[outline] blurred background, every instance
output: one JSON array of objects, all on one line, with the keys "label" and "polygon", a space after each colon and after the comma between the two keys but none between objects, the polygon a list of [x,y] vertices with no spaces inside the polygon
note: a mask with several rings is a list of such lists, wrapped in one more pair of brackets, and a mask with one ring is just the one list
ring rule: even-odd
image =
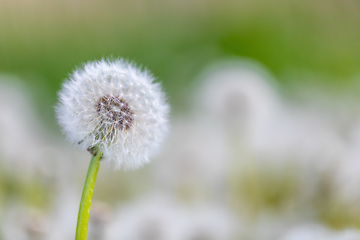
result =
[{"label": "blurred background", "polygon": [[56,1],[34,0],[0,0],[0,240],[73,239],[79,202],[90,156],[67,143],[56,122],[54,108],[61,83],[76,67],[87,61],[111,57],[123,57],[147,67],[163,85],[172,108],[171,119],[172,128],[162,152],[148,166],[136,171],[114,171],[105,167],[100,169],[90,219],[89,240],[275,240],[360,239],[360,111],[358,98],[360,91],[360,2],[353,0],[278,0],[274,1],[260,0],[188,0],[120,1],[70,0]]}]

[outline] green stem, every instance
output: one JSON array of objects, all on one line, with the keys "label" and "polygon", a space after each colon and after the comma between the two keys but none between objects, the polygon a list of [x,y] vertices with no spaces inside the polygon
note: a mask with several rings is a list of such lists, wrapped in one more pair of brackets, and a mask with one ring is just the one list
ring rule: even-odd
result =
[{"label": "green stem", "polygon": [[88,223],[89,221],[90,210],[93,194],[95,184],[98,170],[99,169],[100,161],[102,153],[99,150],[95,153],[97,154],[92,157],[90,165],[88,171],[84,186],[81,200],[79,210],[77,222],[76,235],[75,240],[86,240],[87,238]]}]

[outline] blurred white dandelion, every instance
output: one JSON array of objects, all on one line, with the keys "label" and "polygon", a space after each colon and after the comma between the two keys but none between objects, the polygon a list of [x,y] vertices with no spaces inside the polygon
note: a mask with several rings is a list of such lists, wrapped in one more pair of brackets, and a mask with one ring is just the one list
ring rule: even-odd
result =
[{"label": "blurred white dandelion", "polygon": [[140,240],[144,239],[153,240],[183,240],[185,236],[185,231],[187,223],[184,209],[180,208],[177,202],[171,199],[161,196],[154,197],[146,198],[135,203],[124,206],[117,211],[112,221],[108,225],[106,230],[104,239],[112,240],[123,239],[127,239]]},{"label": "blurred white dandelion", "polygon": [[3,239],[16,239],[23,240],[40,239],[44,239],[48,233],[49,223],[48,219],[44,212],[39,209],[27,207],[19,203],[13,203],[6,208],[6,213],[1,217],[5,219],[2,225],[2,229],[3,233],[0,236]]},{"label": "blurred white dandelion", "polygon": [[0,160],[1,169],[16,175],[23,177],[30,177],[44,171],[44,162],[42,156],[44,153],[44,149],[48,140],[46,136],[45,129],[42,128],[39,120],[35,114],[30,95],[25,86],[21,84],[21,79],[11,75],[0,75],[0,133]]},{"label": "blurred white dandelion", "polygon": [[337,168],[333,178],[335,191],[338,197],[341,201],[345,202],[347,206],[351,206],[351,209],[359,211],[359,204],[358,204],[360,197],[359,185],[360,183],[360,173],[359,175],[360,163],[359,161],[360,157],[360,124],[358,123],[351,128],[351,133],[348,139],[348,142],[346,154]]},{"label": "blurred white dandelion", "polygon": [[155,195],[137,202],[124,206],[115,214],[114,218],[107,227],[104,239],[110,240],[125,239],[141,240],[145,239],[152,240],[233,240],[235,235],[241,228],[240,223],[228,209],[218,205],[210,204],[202,206],[196,204],[192,205],[185,204],[171,197],[164,195]]},{"label": "blurred white dandelion", "polygon": [[325,240],[356,240],[360,238],[360,232],[356,230],[352,229],[349,229],[341,231],[336,231],[328,229],[320,225],[314,224],[306,224],[308,225],[299,226],[294,228],[290,230],[285,234],[284,238],[280,238],[283,240],[320,240],[318,239]]},{"label": "blurred white dandelion", "polygon": [[152,75],[147,71],[143,71],[132,64],[121,59],[112,62],[104,60],[86,63],[83,68],[75,70],[70,77],[64,84],[59,94],[60,102],[57,108],[57,115],[59,122],[70,141],[79,144],[80,148],[91,150],[97,147],[103,154],[103,161],[111,164],[117,168],[136,168],[148,162],[150,157],[157,151],[168,129],[167,117],[169,109],[159,83],[155,83]]},{"label": "blurred white dandelion", "polygon": [[217,63],[206,69],[200,77],[200,85],[198,89],[195,93],[195,101],[198,105],[200,110],[229,129],[233,132],[239,130],[238,134],[255,135],[262,131],[270,125],[273,118],[278,112],[280,103],[274,82],[270,74],[259,64],[248,60],[230,60]]},{"label": "blurred white dandelion", "polygon": [[194,240],[227,240],[238,239],[239,235],[243,234],[244,228],[243,223],[240,218],[236,218],[233,214],[227,207],[215,204],[208,203],[204,203],[201,205],[197,204],[188,207],[188,218],[191,219],[188,223],[188,230],[184,232],[187,234],[185,239]]},{"label": "blurred white dandelion", "polygon": [[203,197],[212,194],[212,199],[224,199],[224,186],[227,180],[226,175],[228,171],[227,150],[226,141],[224,141],[223,133],[222,129],[208,121],[203,117],[189,117],[179,119],[173,119],[172,132],[165,144],[164,150],[159,156],[154,166],[153,176],[156,181],[156,186],[172,191],[186,190],[187,193],[193,197]]}]

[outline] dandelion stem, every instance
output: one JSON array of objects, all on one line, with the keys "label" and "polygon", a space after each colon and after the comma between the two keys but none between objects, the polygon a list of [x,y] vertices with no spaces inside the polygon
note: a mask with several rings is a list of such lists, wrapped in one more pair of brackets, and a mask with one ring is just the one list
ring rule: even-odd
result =
[{"label": "dandelion stem", "polygon": [[92,158],[89,167],[85,182],[81,199],[80,204],[77,222],[76,233],[75,240],[87,240],[87,234],[89,219],[91,205],[93,194],[95,184],[98,170],[99,168],[101,156],[102,155],[101,151],[96,151],[94,156]]}]

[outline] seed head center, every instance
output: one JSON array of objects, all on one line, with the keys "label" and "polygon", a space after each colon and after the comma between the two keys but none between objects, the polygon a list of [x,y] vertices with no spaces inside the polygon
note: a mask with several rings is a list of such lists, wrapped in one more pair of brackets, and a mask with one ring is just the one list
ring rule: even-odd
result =
[{"label": "seed head center", "polygon": [[116,97],[112,96],[103,96],[98,100],[97,109],[98,114],[101,118],[101,122],[109,127],[111,125],[116,128],[121,130],[125,130],[130,128],[134,120],[134,113],[133,111],[127,102],[125,102],[123,98]]}]

